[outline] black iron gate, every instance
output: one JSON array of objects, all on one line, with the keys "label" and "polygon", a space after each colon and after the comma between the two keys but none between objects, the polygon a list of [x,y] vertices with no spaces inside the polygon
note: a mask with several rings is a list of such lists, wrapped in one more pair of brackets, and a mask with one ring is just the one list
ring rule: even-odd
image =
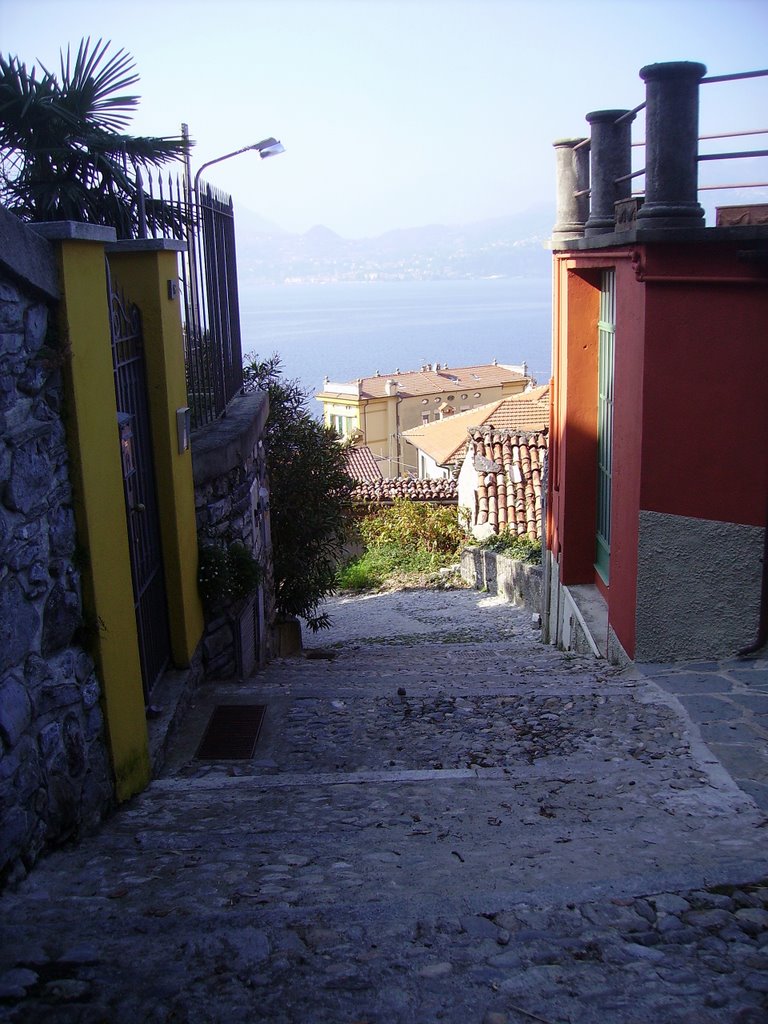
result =
[{"label": "black iron gate", "polygon": [[132,576],[144,695],[147,705],[153,687],[171,660],[167,604],[162,557],[159,516],[150,430],[144,351],[140,312],[137,306],[128,302],[112,283],[108,271],[113,363]]}]

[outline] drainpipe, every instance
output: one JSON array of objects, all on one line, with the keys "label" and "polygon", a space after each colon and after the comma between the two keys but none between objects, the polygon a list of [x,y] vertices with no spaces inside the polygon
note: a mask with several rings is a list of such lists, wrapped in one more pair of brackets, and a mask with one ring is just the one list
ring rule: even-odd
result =
[{"label": "drainpipe", "polygon": [[402,401],[402,397],[398,395],[396,399],[396,443],[397,465],[397,472],[398,478],[401,474],[401,447],[400,424],[400,419],[399,408]]}]

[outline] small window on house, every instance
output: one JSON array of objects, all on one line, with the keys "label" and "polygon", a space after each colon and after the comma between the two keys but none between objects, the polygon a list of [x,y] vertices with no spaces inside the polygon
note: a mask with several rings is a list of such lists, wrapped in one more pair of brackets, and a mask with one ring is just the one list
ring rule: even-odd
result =
[{"label": "small window on house", "polygon": [[422,424],[426,424],[430,422],[430,416],[429,412],[424,412],[421,416]]}]

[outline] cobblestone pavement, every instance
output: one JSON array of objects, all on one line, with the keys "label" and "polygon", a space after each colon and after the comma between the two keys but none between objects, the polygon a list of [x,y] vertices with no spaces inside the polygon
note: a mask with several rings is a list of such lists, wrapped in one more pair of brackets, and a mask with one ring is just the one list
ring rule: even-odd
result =
[{"label": "cobblestone pavement", "polygon": [[[470,591],[400,593],[332,602],[333,629],[309,641],[305,657],[279,661],[247,683],[204,687],[186,717],[162,778],[111,818],[99,834],[46,858],[19,889],[3,896],[0,1021],[81,1024],[273,1022],[280,1024],[520,1024],[531,1020],[554,1024],[768,1024],[768,824],[760,808],[766,662],[657,667],[625,673],[541,646],[525,612]],[[254,760],[204,763],[193,756],[214,705],[258,702],[268,709]],[[716,720],[729,732],[710,731]]]}]

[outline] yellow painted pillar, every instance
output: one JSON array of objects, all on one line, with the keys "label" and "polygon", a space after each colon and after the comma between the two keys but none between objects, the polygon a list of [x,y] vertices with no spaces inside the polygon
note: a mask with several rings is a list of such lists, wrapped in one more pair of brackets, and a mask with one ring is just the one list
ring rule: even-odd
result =
[{"label": "yellow painted pillar", "polygon": [[83,592],[86,623],[92,626],[95,658],[103,687],[103,703],[118,800],[124,800],[147,786],[151,772],[129,552],[111,348],[111,333],[105,269],[104,243],[114,240],[114,229],[67,222],[35,227],[58,247],[61,283],[60,324],[62,352],[66,352],[67,424],[79,541],[83,551]]},{"label": "yellow painted pillar", "polygon": [[181,315],[179,307],[177,254],[185,243],[169,239],[119,242],[107,248],[113,280],[141,310],[150,416],[173,661],[177,667],[187,667],[202,636],[204,622],[197,584],[198,551],[191,452],[189,447],[180,452],[177,412],[186,408],[187,399]]}]

